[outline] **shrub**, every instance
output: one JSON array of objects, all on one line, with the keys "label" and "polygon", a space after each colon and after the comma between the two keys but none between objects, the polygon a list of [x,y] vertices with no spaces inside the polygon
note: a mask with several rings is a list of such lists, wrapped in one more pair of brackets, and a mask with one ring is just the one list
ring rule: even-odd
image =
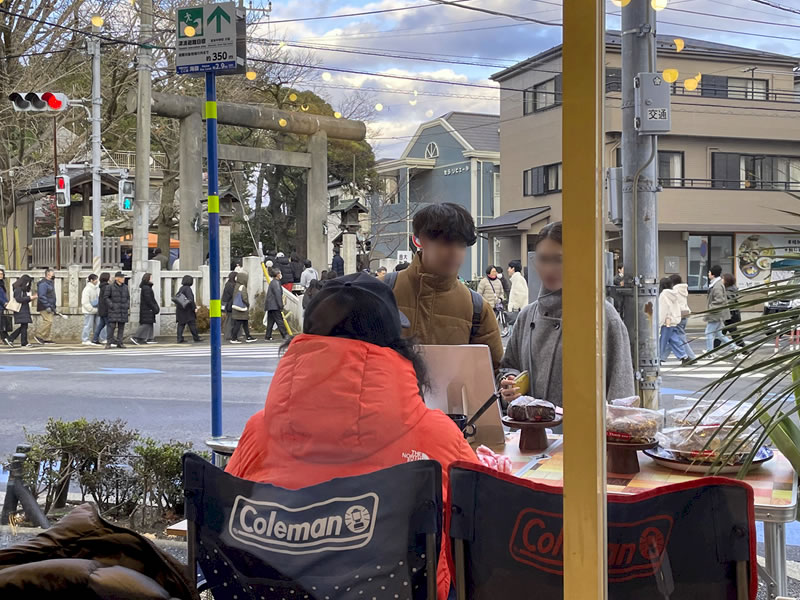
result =
[{"label": "shrub", "polygon": [[191,449],[193,444],[175,441],[164,443],[148,437],[142,439],[134,448],[137,458],[134,462],[133,470],[142,489],[143,504],[153,506],[162,514],[183,513],[182,465],[182,457],[184,453]]}]

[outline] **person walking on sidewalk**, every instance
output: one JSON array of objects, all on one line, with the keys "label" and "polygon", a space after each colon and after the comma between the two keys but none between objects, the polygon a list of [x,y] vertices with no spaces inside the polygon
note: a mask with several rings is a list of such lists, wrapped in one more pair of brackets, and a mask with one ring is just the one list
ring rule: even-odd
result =
[{"label": "person walking on sidewalk", "polygon": [[[741,323],[741,313],[739,309],[735,308],[730,308],[730,318],[724,322],[725,326],[723,333],[730,336],[739,348],[744,348],[746,344],[741,335],[737,331],[737,323]],[[727,301],[730,307],[735,306],[739,299],[739,291],[735,281],[734,275],[730,273],[726,273],[721,276],[724,283]],[[717,340],[715,340],[715,347],[718,346]]]},{"label": "person walking on sidewalk", "polygon": [[96,327],[99,298],[98,276],[93,273],[88,276],[86,284],[82,292],[81,301],[82,312],[84,316],[84,324],[82,332],[81,339],[83,345],[93,345],[92,341]]},{"label": "person walking on sidewalk", "polygon": [[672,274],[670,278],[673,284],[673,289],[678,296],[680,302],[681,316],[681,321],[675,328],[674,336],[677,338],[678,342],[686,353],[689,361],[695,361],[697,357],[688,340],[686,330],[688,322],[688,318],[691,313],[688,303],[688,284],[683,283],[681,276],[677,274]]},{"label": "person walking on sidewalk", "polygon": [[490,265],[485,269],[486,277],[481,279],[477,287],[477,291],[483,298],[488,305],[494,309],[496,315],[497,309],[502,310],[503,306],[504,294],[502,284],[499,279],[496,267]]},{"label": "person walking on sidewalk", "polygon": [[198,342],[202,341],[197,331],[196,324],[196,317],[197,307],[194,294],[192,288],[194,281],[192,275],[184,275],[178,295],[182,295],[189,301],[184,305],[176,304],[177,343],[185,343],[184,335],[184,329],[188,326],[194,341]]},{"label": "person walking on sidewalk", "polygon": [[57,304],[54,283],[54,270],[48,267],[45,271],[45,276],[37,283],[37,310],[39,311],[40,321],[33,337],[41,344],[52,344],[52,330],[53,318],[56,311]]},{"label": "person walking on sidewalk", "polygon": [[659,337],[660,360],[662,363],[667,360],[671,351],[685,364],[689,361],[688,355],[682,346],[675,330],[681,319],[681,303],[679,294],[673,288],[673,284],[671,278],[665,277],[660,280],[660,289],[658,305],[659,311],[660,339]]},{"label": "person walking on sidewalk", "polygon": [[705,331],[706,339],[706,348],[709,353],[714,350],[714,344],[715,340],[719,340],[721,344],[729,344],[732,340],[723,334],[724,322],[731,318],[731,314],[728,306],[728,302],[723,279],[721,278],[722,270],[719,265],[713,265],[708,273],[709,285],[707,300],[708,308],[709,313],[704,317],[707,323]]},{"label": "person walking on sidewalk", "polygon": [[14,300],[21,305],[19,310],[14,314],[14,321],[19,327],[4,340],[8,346],[13,347],[15,340],[20,337],[22,347],[28,347],[28,327],[32,320],[30,308],[30,303],[37,299],[37,294],[30,294],[33,279],[28,274],[23,274],[12,286]]},{"label": "person walking on sidewalk", "polygon": [[237,270],[230,271],[221,296],[221,304],[225,317],[222,329],[223,339],[231,340],[231,335],[233,322],[232,321],[232,305],[234,292],[236,285],[236,280]]},{"label": "person walking on sidewalk", "polygon": [[239,272],[236,277],[236,287],[234,291],[232,305],[232,316],[233,322],[230,343],[235,344],[241,343],[238,339],[239,332],[243,328],[245,335],[245,341],[249,343],[256,342],[255,338],[251,336],[249,326],[249,311],[250,307],[249,298],[247,290],[248,276],[246,272]]},{"label": "person walking on sidewalk", "polygon": [[300,285],[307,289],[310,285],[311,281],[320,279],[319,273],[314,269],[310,260],[306,259],[304,262],[304,269],[300,277]]},{"label": "person walking on sidewalk", "polygon": [[280,269],[283,274],[282,281],[283,286],[287,291],[292,292],[294,282],[293,273],[289,258],[282,252],[278,252],[273,266]]},{"label": "person walking on sidewalk", "polygon": [[335,247],[333,251],[334,255],[332,259],[331,269],[335,274],[334,278],[336,277],[340,277],[344,275],[344,261],[341,255],[341,251],[339,247]]},{"label": "person walking on sidewalk", "polygon": [[528,304],[529,292],[527,283],[522,273],[522,265],[520,260],[511,260],[508,265],[508,273],[510,278],[511,288],[509,295],[508,309],[512,312],[516,312],[520,311]]},{"label": "person walking on sidewalk", "polygon": [[150,273],[145,273],[140,284],[140,295],[139,326],[136,332],[130,339],[134,345],[139,345],[147,343],[154,343],[154,325],[156,320],[156,316],[161,311],[153,291],[153,284]]},{"label": "person walking on sidewalk", "polygon": [[0,268],[0,339],[4,344],[9,334],[13,329],[13,323],[11,315],[4,312],[9,299],[9,292],[6,287],[6,279],[4,270]]},{"label": "person walking on sidewalk", "polygon": [[283,290],[281,286],[282,273],[281,269],[273,268],[270,274],[272,279],[269,285],[267,293],[265,309],[267,313],[267,320],[265,340],[272,341],[272,336],[273,326],[277,325],[278,330],[282,338],[286,339],[288,335],[284,324],[282,312],[284,304],[283,297]]},{"label": "person walking on sidewalk", "polygon": [[93,345],[100,345],[100,342],[106,343],[108,336],[108,305],[106,299],[106,295],[109,286],[110,276],[108,272],[100,273],[98,289],[98,307],[95,332],[92,341]]},{"label": "person walking on sidewalk", "polygon": [[114,282],[106,287],[105,292],[105,298],[108,314],[108,336],[105,348],[109,350],[114,343],[119,348],[124,348],[123,340],[124,338],[124,327],[129,318],[130,302],[130,295],[128,286],[125,282],[125,275],[119,270],[114,277]]}]

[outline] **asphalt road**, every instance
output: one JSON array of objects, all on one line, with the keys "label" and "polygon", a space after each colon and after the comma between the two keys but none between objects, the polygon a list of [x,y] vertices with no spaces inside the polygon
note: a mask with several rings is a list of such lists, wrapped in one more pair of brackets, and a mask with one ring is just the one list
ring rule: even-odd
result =
[{"label": "asphalt road", "polygon": [[[66,347],[50,346],[11,350],[0,349],[0,407],[0,456],[6,456],[24,437],[23,429],[41,433],[49,417],[71,420],[79,418],[122,419],[142,434],[163,440],[192,441],[197,448],[204,448],[204,441],[210,433],[210,349],[208,343],[190,344],[163,344],[107,350],[90,347]],[[223,349],[223,425],[225,434],[239,434],[250,416],[262,407],[278,360],[279,344],[260,341],[252,344],[226,345]]]}]

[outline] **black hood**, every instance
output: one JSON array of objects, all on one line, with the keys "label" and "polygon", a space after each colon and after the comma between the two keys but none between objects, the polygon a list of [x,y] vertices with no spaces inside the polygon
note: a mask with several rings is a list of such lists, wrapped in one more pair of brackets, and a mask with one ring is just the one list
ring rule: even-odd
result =
[{"label": "black hood", "polygon": [[193,277],[190,275],[184,275],[181,284],[183,286],[189,286],[193,285],[194,281]]}]

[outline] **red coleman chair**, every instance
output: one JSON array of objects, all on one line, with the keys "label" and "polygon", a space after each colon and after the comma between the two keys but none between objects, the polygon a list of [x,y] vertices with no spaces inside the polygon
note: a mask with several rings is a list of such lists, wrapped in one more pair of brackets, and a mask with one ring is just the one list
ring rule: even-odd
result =
[{"label": "red coleman chair", "polygon": [[295,491],[233,477],[193,453],[183,458],[190,573],[199,566],[214,600],[308,600],[373,599],[436,600],[437,561],[441,540],[443,507],[440,465],[433,461],[416,461],[358,477],[342,478]]},{"label": "red coleman chair", "polygon": [[[747,484],[727,478],[711,477],[663,487],[635,495],[608,494],[608,596],[610,600],[639,600],[646,598],[669,600],[755,600],[757,589],[753,492]],[[563,575],[562,488],[537,484],[480,467],[461,463],[451,468],[448,534],[452,537],[458,600],[531,600],[563,600]]]}]

